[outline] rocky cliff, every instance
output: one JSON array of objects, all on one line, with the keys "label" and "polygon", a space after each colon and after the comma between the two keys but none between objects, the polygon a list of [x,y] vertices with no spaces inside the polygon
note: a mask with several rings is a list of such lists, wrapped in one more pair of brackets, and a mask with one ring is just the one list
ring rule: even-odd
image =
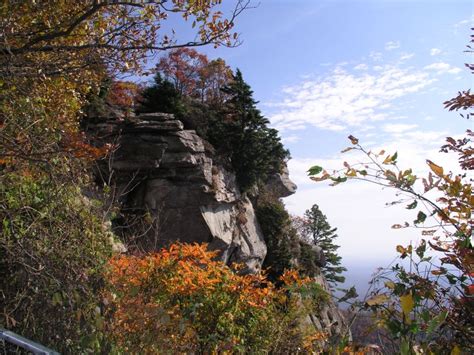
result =
[{"label": "rocky cliff", "polygon": [[[263,235],[251,201],[240,193],[233,173],[227,168],[228,164],[215,154],[213,147],[191,130],[185,130],[182,123],[169,114],[151,113],[125,119],[117,115],[88,124],[86,130],[96,143],[112,143],[116,148],[110,159],[100,164],[98,174],[104,181],[113,182],[115,199],[120,203],[122,215],[147,215],[150,226],[137,232],[140,247],[146,250],[155,250],[174,241],[208,243],[211,249],[219,250],[222,260],[228,263],[237,262],[246,265],[244,272],[254,273],[261,269],[267,250]],[[319,329],[334,334],[340,333],[344,326],[344,321],[335,304],[331,302],[323,310],[322,315],[316,315],[309,320]],[[289,179],[287,169],[268,178],[266,189],[271,191],[276,198],[289,196],[295,192],[297,186]],[[328,290],[325,280],[321,276],[320,284]]]},{"label": "rocky cliff", "polygon": [[[247,265],[247,272],[255,272],[260,269],[266,254],[266,245],[251,203],[248,198],[241,196],[233,174],[216,160],[212,147],[191,130],[184,130],[181,122],[166,114],[143,114],[128,120],[110,120],[88,126],[89,132],[93,132],[96,139],[114,144],[117,148],[110,161],[102,165],[101,174],[108,177],[113,176],[116,186],[116,192],[124,211],[136,213],[140,211],[149,213],[155,222],[155,227],[148,231],[146,237],[147,243],[140,243],[147,249],[156,249],[174,241],[208,243],[212,249],[219,250],[225,263],[238,262]],[[291,193],[295,185],[283,180],[277,187],[286,194]],[[288,185],[288,190],[284,191],[284,185]]]}]

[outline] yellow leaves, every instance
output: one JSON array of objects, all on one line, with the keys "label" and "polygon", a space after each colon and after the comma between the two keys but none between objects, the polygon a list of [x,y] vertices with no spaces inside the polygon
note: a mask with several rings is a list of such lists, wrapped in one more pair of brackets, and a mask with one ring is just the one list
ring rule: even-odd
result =
[{"label": "yellow leaves", "polygon": [[414,309],[415,303],[411,293],[408,293],[400,297],[400,305],[403,313],[407,320],[408,318],[409,320],[409,315],[412,310]]},{"label": "yellow leaves", "polygon": [[441,177],[445,176],[443,175],[444,171],[442,167],[437,165],[430,160],[426,160],[427,163],[430,168],[437,176]]},{"label": "yellow leaves", "polygon": [[399,245],[397,245],[396,250],[396,251],[400,253],[404,253],[406,250],[403,246]]},{"label": "yellow leaves", "polygon": [[396,152],[392,155],[387,155],[387,156],[382,163],[387,165],[391,164],[395,164],[396,162],[397,156],[398,158],[398,153]]},{"label": "yellow leaves", "polygon": [[279,279],[287,286],[295,285],[300,286],[301,286],[310,282],[310,279],[306,277],[305,278],[301,278],[299,274],[296,270],[286,270],[283,274]]},{"label": "yellow leaves", "polygon": [[413,251],[413,249],[412,245],[410,245],[407,247],[406,248],[401,245],[397,245],[396,250],[398,252],[402,255],[400,256],[402,259],[407,257],[407,255],[411,255]]},{"label": "yellow leaves", "polygon": [[312,351],[318,344],[324,342],[329,338],[329,334],[327,332],[321,331],[317,331],[304,337],[303,342],[303,348],[307,351],[311,353],[313,353]]},{"label": "yellow leaves", "polygon": [[346,176],[353,177],[357,176],[357,173],[355,169],[352,168],[348,170],[345,174]]},{"label": "yellow leaves", "polygon": [[375,306],[380,305],[387,302],[390,299],[389,296],[388,296],[384,294],[380,294],[370,298],[370,299],[366,301],[366,304],[370,306]]},{"label": "yellow leaves", "polygon": [[[150,349],[151,344],[160,346],[160,350],[172,353],[185,353],[198,348],[203,340],[214,336],[212,332],[216,325],[225,338],[217,337],[211,349],[228,349],[235,354],[237,347],[247,343],[246,337],[253,340],[260,336],[262,327],[284,327],[287,321],[293,324],[295,317],[302,317],[301,304],[296,301],[300,285],[303,289],[312,280],[300,276],[296,270],[287,270],[281,278],[288,287],[277,288],[267,280],[265,274],[251,275],[239,275],[221,262],[214,260],[215,252],[209,252],[203,245],[175,244],[157,253],[141,256],[122,256],[113,258],[109,263],[109,271],[106,276],[109,286],[107,294],[103,296],[107,300],[108,308],[112,310],[109,327],[117,344],[132,349]],[[306,339],[308,347],[316,347],[318,341],[325,341],[325,335],[315,333]],[[257,331],[258,335],[252,335],[251,331]]]},{"label": "yellow leaves", "polygon": [[451,351],[450,355],[461,355],[462,353],[462,352],[459,346],[457,345],[455,345]]}]

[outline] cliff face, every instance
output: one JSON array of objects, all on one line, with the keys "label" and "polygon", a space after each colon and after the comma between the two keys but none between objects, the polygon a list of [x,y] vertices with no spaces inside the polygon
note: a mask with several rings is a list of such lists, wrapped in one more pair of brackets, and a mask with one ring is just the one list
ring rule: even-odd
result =
[{"label": "cliff face", "polygon": [[124,210],[135,213],[148,212],[155,222],[155,227],[147,232],[146,239],[154,243],[142,243],[145,249],[157,249],[174,241],[208,243],[210,248],[219,250],[224,261],[228,263],[235,262],[244,263],[247,267],[247,272],[255,272],[260,269],[267,250],[253,207],[248,198],[242,197],[236,184],[234,175],[226,169],[214,159],[213,148],[203,140],[192,130],[184,130],[181,122],[166,114],[144,114],[127,121],[113,120],[89,125],[88,131],[99,140],[112,143],[118,147],[110,161],[102,166],[102,175],[113,176],[116,186],[116,193]]},{"label": "cliff face", "polygon": [[[254,273],[261,269],[267,250],[263,235],[251,201],[240,193],[233,173],[229,171],[214,153],[214,149],[192,130],[184,130],[182,123],[171,115],[155,113],[141,115],[124,120],[116,117],[87,125],[87,133],[96,141],[111,143],[117,148],[109,161],[100,164],[100,174],[106,181],[113,181],[115,198],[120,202],[122,214],[148,215],[153,227],[140,232],[140,248],[147,250],[156,250],[175,241],[187,242],[208,243],[211,248],[220,252],[222,260],[229,264],[233,262],[242,263],[247,267],[243,272]],[[344,327],[344,321],[335,304],[330,302],[320,314],[308,319],[317,329],[338,335]],[[295,193],[296,185],[288,178],[288,172],[285,168],[280,174],[276,174],[268,180],[267,187],[275,197],[285,197]],[[329,291],[327,284],[321,275],[320,284]]]}]

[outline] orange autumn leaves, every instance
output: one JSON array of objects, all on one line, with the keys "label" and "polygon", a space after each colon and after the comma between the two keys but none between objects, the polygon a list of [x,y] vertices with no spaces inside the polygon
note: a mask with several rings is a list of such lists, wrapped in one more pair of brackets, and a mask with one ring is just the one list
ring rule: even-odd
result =
[{"label": "orange autumn leaves", "polygon": [[[254,289],[264,281],[264,276],[252,275],[239,276],[221,262],[215,260],[217,252],[207,251],[205,245],[191,244],[174,244],[168,249],[164,249],[157,253],[150,254],[143,257],[137,256],[121,256],[110,261],[109,280],[114,287],[124,288],[130,291],[129,287],[144,287],[152,280],[159,283],[167,292],[180,295],[189,296],[199,293],[206,295],[214,292],[218,288],[222,288],[229,292],[244,293],[259,293]],[[273,292],[273,286],[269,282],[266,294]],[[250,297],[256,301],[263,301],[254,297]],[[248,297],[245,302],[249,301]]]},{"label": "orange autumn leaves", "polygon": [[[289,301],[286,287],[278,288],[268,281],[265,275],[240,275],[220,261],[216,260],[217,252],[208,251],[206,245],[178,243],[157,253],[140,256],[119,256],[110,261],[107,276],[109,286],[105,299],[111,311],[110,329],[118,346],[130,352],[146,349],[151,352],[157,349],[171,351],[194,351],[198,349],[209,351],[234,351],[241,349],[259,348],[263,349],[271,347],[271,332],[277,332],[277,312]],[[296,271],[288,271],[280,278],[284,285],[288,287],[302,286],[309,282],[309,279],[301,279]]]}]

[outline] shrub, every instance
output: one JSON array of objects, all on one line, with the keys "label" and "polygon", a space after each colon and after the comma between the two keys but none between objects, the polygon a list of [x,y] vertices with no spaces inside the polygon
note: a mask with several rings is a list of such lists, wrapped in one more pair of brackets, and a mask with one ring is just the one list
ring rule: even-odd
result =
[{"label": "shrub", "polygon": [[219,261],[215,260],[216,253],[207,251],[204,245],[175,244],[157,253],[141,256],[122,256],[112,259],[109,264],[107,300],[110,304],[110,330],[113,338],[120,349],[126,352],[183,352],[216,353],[222,352],[263,353],[285,349],[302,347],[304,335],[314,335],[314,328],[302,327],[301,319],[314,307],[314,302],[322,302],[326,294],[308,279],[301,279],[296,271],[287,271],[281,278],[284,287],[278,289],[262,275],[240,275]]},{"label": "shrub", "polygon": [[0,310],[1,314],[0,326],[18,333],[61,351],[93,350],[99,348],[102,337],[98,292],[101,282],[101,268],[111,254],[110,236],[103,225],[101,218],[100,208],[84,198],[79,187],[66,184],[58,185],[47,177],[26,171],[22,173],[8,173],[3,175],[0,190],[0,217],[2,225],[2,232],[0,238]]}]

